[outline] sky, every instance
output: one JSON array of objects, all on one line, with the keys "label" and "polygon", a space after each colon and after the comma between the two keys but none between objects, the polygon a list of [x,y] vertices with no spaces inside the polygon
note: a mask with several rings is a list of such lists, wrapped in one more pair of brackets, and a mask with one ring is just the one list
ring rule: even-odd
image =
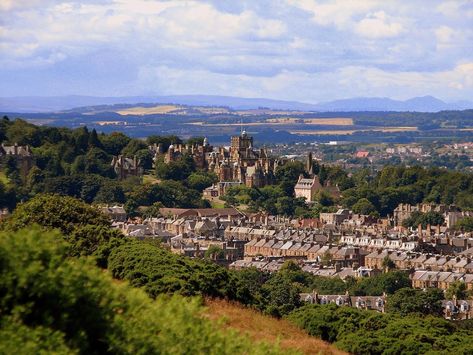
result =
[{"label": "sky", "polygon": [[436,1],[432,0],[242,0],[195,1],[109,0],[60,1],[48,0],[0,0],[0,96],[52,96],[73,94],[100,96],[167,95],[196,94],[259,97],[315,103],[353,97],[388,97],[396,99],[406,99],[417,96],[431,95],[450,102],[473,99],[473,0]]}]

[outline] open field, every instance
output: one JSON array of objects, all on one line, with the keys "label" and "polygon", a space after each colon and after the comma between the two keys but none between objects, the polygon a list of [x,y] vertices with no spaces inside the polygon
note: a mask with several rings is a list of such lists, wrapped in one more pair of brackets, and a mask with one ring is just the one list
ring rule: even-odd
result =
[{"label": "open field", "polygon": [[160,114],[165,114],[170,113],[179,109],[181,108],[179,106],[171,105],[157,105],[159,106],[149,107],[133,107],[116,111],[115,112],[121,115],[139,115]]},{"label": "open field", "polygon": [[283,350],[296,350],[306,354],[346,354],[331,345],[317,338],[309,336],[302,330],[288,321],[265,316],[254,310],[232,303],[222,300],[206,299],[205,304],[207,308],[204,316],[216,321],[222,321],[222,327],[236,330],[241,333],[246,334],[254,340],[270,343],[278,343]]},{"label": "open field", "polygon": [[267,120],[266,122],[274,124],[291,124],[298,123],[302,121],[304,124],[319,125],[347,126],[351,126],[354,124],[352,118],[341,118],[343,117],[337,118],[296,118],[289,117],[285,118],[272,118]]},{"label": "open field", "polygon": [[305,135],[350,135],[356,132],[380,132],[387,133],[404,132],[408,132],[417,131],[417,127],[377,127],[369,129],[347,130],[292,130],[288,131],[292,134]]},{"label": "open field", "polygon": [[[266,121],[256,122],[245,122],[243,126],[270,126],[293,125],[298,125],[302,124],[311,125],[315,125],[342,126],[353,126],[353,119],[349,118],[313,118],[309,119],[295,118],[287,117],[289,118],[281,118],[267,119]],[[216,123],[196,122],[192,122],[191,125],[197,125],[213,127],[226,126],[240,126],[240,123]]]}]

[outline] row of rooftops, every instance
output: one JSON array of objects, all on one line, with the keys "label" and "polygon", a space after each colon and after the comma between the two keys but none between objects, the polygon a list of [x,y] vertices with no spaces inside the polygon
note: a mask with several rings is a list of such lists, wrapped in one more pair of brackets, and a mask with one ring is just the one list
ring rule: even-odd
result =
[{"label": "row of rooftops", "polygon": [[[312,262],[305,262],[302,266],[302,270],[311,273],[312,275],[324,277],[338,277],[343,280],[348,277],[358,278],[370,276],[381,272],[380,271],[364,267],[341,267],[337,265],[333,267],[325,267],[319,264]],[[257,257],[252,259],[237,260],[230,265],[231,268],[237,269],[241,269],[253,267],[261,271],[276,272],[280,270],[285,261],[284,258],[267,258]]]},{"label": "row of rooftops", "polygon": [[[411,276],[412,282],[419,281],[428,283],[435,282],[442,282],[447,284],[455,282],[462,282],[473,285],[473,274],[471,273],[454,272],[446,271],[438,271],[420,270],[416,270]],[[473,264],[472,267],[473,270]]]},{"label": "row of rooftops", "polygon": [[[366,309],[375,310],[379,312],[384,312],[387,301],[388,301],[385,295],[379,296],[351,296],[347,294],[341,295],[320,295],[315,292],[311,293],[301,293],[300,296],[301,300],[307,303],[314,304],[335,304],[338,306],[346,306],[355,307],[361,309]],[[441,304],[445,318],[450,319],[470,319],[472,315],[473,305],[473,300],[460,300],[453,299],[449,300],[442,300]]]}]

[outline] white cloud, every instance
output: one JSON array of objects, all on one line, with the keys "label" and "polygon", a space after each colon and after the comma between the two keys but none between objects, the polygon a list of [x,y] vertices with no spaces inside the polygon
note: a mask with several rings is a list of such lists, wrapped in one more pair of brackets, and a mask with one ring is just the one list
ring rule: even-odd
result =
[{"label": "white cloud", "polygon": [[[186,88],[186,94],[198,94],[204,93],[219,95],[230,95],[252,97],[260,97],[264,96],[279,99],[288,99],[288,93],[298,92],[297,100],[311,102],[331,100],[337,98],[360,96],[376,97],[385,96],[386,89],[391,91],[390,97],[401,99],[405,99],[417,96],[421,96],[427,93],[448,99],[454,99],[458,91],[466,91],[473,94],[473,62],[461,64],[450,70],[446,71],[429,73],[409,72],[391,72],[371,67],[353,66],[342,67],[332,72],[316,73],[312,74],[301,71],[283,71],[273,76],[257,78],[247,75],[233,75],[221,73],[215,73],[205,70],[180,70],[164,66],[142,68],[138,81],[133,85],[137,87],[142,86],[151,87],[157,92],[164,94],[173,94]],[[448,86],[450,91],[446,92]]]},{"label": "white cloud", "polygon": [[365,13],[379,5],[376,1],[368,0],[359,1],[355,0],[337,0],[329,2],[325,2],[313,0],[287,0],[289,4],[295,6],[312,14],[312,20],[318,24],[324,26],[334,25],[338,28],[342,29],[350,27],[353,22],[353,17],[357,15]]},{"label": "white cloud", "polygon": [[[473,10],[471,1],[442,2],[427,6],[420,0],[402,2],[375,0],[285,0],[278,2],[268,0],[228,2],[213,1],[97,0],[0,0],[0,76],[16,78],[6,82],[9,92],[27,87],[36,80],[42,82],[51,75],[60,78],[78,77],[76,73],[93,76],[103,73],[104,89],[111,82],[114,87],[129,88],[135,93],[155,91],[176,94],[189,92],[272,97],[310,101],[319,101],[351,96],[393,96],[428,94],[466,98],[471,94],[471,71],[473,31],[469,14]],[[85,79],[77,78],[78,85],[64,88],[69,94],[88,86]],[[73,86],[74,80],[63,80]],[[59,85],[50,85],[55,91]],[[96,92],[105,96],[109,92]]]},{"label": "white cloud", "polygon": [[385,13],[384,11],[379,11],[368,15],[356,25],[355,29],[357,33],[365,37],[372,38],[384,38],[395,37],[403,33],[405,30],[401,23],[392,21]]}]

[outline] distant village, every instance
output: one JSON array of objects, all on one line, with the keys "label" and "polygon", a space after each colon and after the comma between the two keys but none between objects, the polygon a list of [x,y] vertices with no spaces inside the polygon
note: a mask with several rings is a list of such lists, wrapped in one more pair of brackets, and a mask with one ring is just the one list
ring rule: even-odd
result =
[{"label": "distant village", "polygon": [[[383,272],[388,264],[400,270],[410,270],[413,288],[439,288],[446,291],[453,282],[464,282],[469,290],[473,290],[473,236],[455,231],[452,227],[463,218],[473,216],[473,212],[463,212],[454,206],[427,204],[412,205],[400,204],[389,217],[381,218],[358,214],[344,208],[332,213],[320,213],[319,218],[303,219],[293,219],[261,213],[247,214],[235,208],[179,209],[161,208],[160,213],[161,217],[129,220],[123,208],[118,206],[103,208],[114,221],[114,225],[127,235],[138,238],[157,238],[167,244],[174,253],[199,258],[210,257],[219,263],[235,269],[254,267],[260,270],[271,272],[278,271],[286,260],[293,260],[300,264],[304,271],[323,277],[354,278],[369,277]],[[209,169],[217,174],[219,182],[204,191],[204,198],[213,198],[224,195],[228,187],[241,184],[251,187],[261,187],[271,182],[276,167],[284,163],[284,159],[270,158],[267,149],[254,150],[253,139],[243,131],[240,136],[233,137],[229,148],[213,149],[205,139],[203,146],[171,146],[166,154],[159,146],[151,148],[157,157],[164,153],[166,163],[189,151],[201,168]],[[310,204],[321,189],[335,197],[341,196],[338,187],[331,185],[329,181],[322,185],[317,175],[312,174],[312,164],[315,159],[310,152],[306,159],[306,171],[309,177],[300,176],[294,188],[294,196],[303,198]],[[301,296],[310,302],[332,302],[379,310],[384,310],[385,297],[356,297],[352,299],[345,295],[319,295],[310,294]],[[443,224],[412,228],[403,227],[403,221],[416,212],[424,212],[435,211],[441,213],[444,218]],[[472,317],[472,300],[449,300],[444,302],[445,314],[447,318],[463,319]],[[387,147],[384,154],[390,155],[420,156],[424,153],[420,146]],[[372,155],[367,151],[356,151],[355,158],[370,159]],[[469,149],[470,144],[456,145],[447,148],[452,150]]]}]

